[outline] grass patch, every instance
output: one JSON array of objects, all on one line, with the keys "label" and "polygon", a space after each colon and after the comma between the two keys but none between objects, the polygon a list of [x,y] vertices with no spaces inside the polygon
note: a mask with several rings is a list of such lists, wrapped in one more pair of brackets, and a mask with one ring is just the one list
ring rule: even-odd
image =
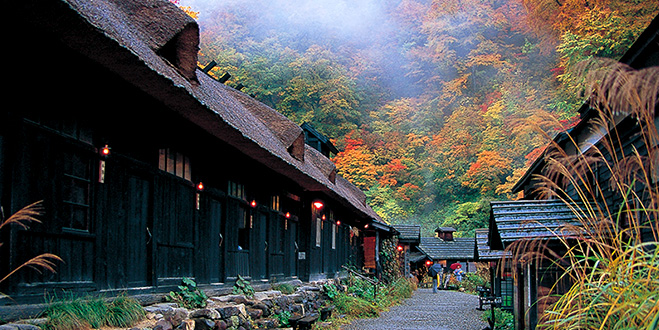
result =
[{"label": "grass patch", "polygon": [[107,301],[101,298],[96,297],[94,298],[79,298],[51,303],[44,313],[47,320],[43,327],[46,330],[80,330],[100,328],[104,326],[121,327],[129,327],[145,318],[145,313],[142,307],[136,300],[126,297],[119,297],[111,301]]},{"label": "grass patch", "polygon": [[404,300],[411,297],[417,288],[416,284],[411,280],[403,278],[399,278],[386,285],[379,284],[375,286],[371,283],[357,277],[351,276],[348,280],[349,284],[346,291],[336,290],[331,290],[328,285],[325,290],[336,310],[324,325],[314,324],[313,329],[318,329],[331,330],[340,329],[342,326],[350,323],[356,319],[378,317],[380,313],[392,306],[400,303]]},{"label": "grass patch", "polygon": [[295,286],[292,285],[288,283],[281,283],[272,285],[272,286],[273,289],[281,292],[284,294],[290,294],[294,293],[296,289]]}]

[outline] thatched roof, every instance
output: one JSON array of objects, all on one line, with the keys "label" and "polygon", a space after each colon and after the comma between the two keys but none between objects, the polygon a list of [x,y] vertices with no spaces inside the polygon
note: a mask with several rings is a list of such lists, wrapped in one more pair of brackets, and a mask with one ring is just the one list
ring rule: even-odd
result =
[{"label": "thatched roof", "polygon": [[199,40],[199,28],[196,22],[173,4],[166,0],[26,0],[13,3],[11,8],[26,13],[26,22],[50,30],[67,46],[101,65],[165,105],[165,111],[171,110],[205,131],[239,150],[252,159],[297,182],[305,190],[322,192],[344,205],[357,211],[365,218],[381,220],[366,204],[361,191],[345,180],[333,177],[333,168],[330,161],[316,159],[317,155],[303,144],[303,136],[301,128],[274,110],[242,93],[215,80],[197,68],[197,56]]}]

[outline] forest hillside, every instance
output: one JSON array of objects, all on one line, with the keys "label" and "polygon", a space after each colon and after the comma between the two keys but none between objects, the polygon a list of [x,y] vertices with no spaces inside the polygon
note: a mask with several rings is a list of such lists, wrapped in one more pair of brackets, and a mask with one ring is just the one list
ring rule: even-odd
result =
[{"label": "forest hillside", "polygon": [[218,78],[229,72],[228,86],[244,86],[242,90],[277,110],[299,124],[308,122],[331,139],[340,151],[333,159],[340,173],[367,193],[369,204],[390,224],[421,224],[423,236],[430,236],[437,226],[455,226],[459,236],[472,236],[474,228],[487,227],[489,201],[523,197],[511,194],[511,188],[556,133],[569,128],[578,121],[577,110],[583,101],[582,89],[574,67],[579,61],[592,57],[619,58],[659,12],[659,2],[642,0],[376,0],[335,1],[329,0],[230,0],[224,1],[172,0],[196,16],[201,29],[200,66],[213,60],[219,63],[210,73]]}]

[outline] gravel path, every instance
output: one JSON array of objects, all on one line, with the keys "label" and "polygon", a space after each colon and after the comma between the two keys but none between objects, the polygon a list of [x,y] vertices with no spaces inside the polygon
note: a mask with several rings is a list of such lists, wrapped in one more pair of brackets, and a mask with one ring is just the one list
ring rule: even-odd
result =
[{"label": "gravel path", "polygon": [[431,289],[419,288],[410,299],[397,306],[392,307],[389,311],[381,313],[379,318],[357,320],[341,329],[346,330],[455,330],[481,330],[486,327],[487,323],[481,320],[480,316],[483,311],[478,311],[478,296],[455,291],[440,291],[434,295]]}]

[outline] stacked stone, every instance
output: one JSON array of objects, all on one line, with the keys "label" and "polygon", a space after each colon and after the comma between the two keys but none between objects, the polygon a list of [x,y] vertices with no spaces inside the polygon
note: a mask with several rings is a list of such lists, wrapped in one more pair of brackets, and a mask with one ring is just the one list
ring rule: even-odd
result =
[{"label": "stacked stone", "polygon": [[154,328],[135,328],[131,330],[225,330],[276,329],[281,326],[275,315],[288,312],[292,315],[303,315],[316,309],[322,296],[318,287],[310,286],[308,287],[300,287],[296,293],[288,295],[283,295],[278,291],[270,291],[256,292],[254,298],[249,299],[242,295],[229,295],[209,298],[207,308],[191,310],[179,307],[176,303],[162,303],[145,307],[147,318],[156,322]]}]

